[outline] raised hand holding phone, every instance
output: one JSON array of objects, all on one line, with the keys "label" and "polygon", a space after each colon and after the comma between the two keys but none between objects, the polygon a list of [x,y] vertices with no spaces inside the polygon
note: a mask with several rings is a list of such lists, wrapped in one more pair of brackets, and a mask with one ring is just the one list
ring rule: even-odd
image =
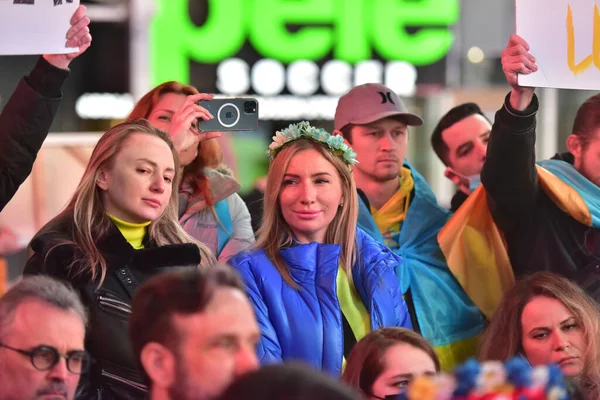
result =
[{"label": "raised hand holding phone", "polygon": [[211,94],[205,94],[201,93],[188,96],[182,106],[173,116],[168,132],[169,135],[173,141],[176,150],[180,152],[198,144],[200,141],[221,137],[221,132],[200,132],[198,128],[198,120],[211,121],[214,117],[208,110],[198,104],[199,102],[212,100],[214,96]]},{"label": "raised hand holding phone", "polygon": [[203,100],[199,102],[200,106],[216,118],[208,120],[200,120],[198,123],[198,128],[200,132],[222,131],[253,131],[257,129],[259,116],[258,109],[258,101],[253,98],[219,98],[221,99]]}]

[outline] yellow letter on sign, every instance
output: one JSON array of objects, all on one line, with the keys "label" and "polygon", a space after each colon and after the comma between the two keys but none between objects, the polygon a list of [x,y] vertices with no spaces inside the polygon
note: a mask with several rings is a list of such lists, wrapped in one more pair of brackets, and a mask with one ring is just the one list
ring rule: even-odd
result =
[{"label": "yellow letter on sign", "polygon": [[[573,11],[571,11],[571,6],[569,3],[567,13],[567,61],[569,68],[575,75],[579,74],[589,68],[590,65],[592,65],[592,61],[593,55],[591,54],[578,64],[575,64],[575,28],[573,25]],[[596,30],[597,24],[594,24],[594,34]],[[594,36],[594,48],[596,44],[596,39]],[[594,14],[594,22],[596,22],[596,14]],[[598,7],[595,5],[596,11],[598,11]]]},{"label": "yellow letter on sign", "polygon": [[600,12],[596,4],[594,7],[594,26],[593,33],[594,31],[593,44],[593,54],[594,64],[596,68],[600,70]]},{"label": "yellow letter on sign", "polygon": [[[568,48],[567,51],[567,60],[569,69],[576,75],[586,70],[592,63],[593,59],[593,55],[589,55],[582,61],[578,64],[575,63],[575,42],[574,27],[572,11],[570,5],[568,5],[567,26],[567,44]],[[596,46],[596,34],[594,40],[594,49]],[[596,31],[598,24],[593,24],[595,25],[594,32]],[[596,13],[595,15],[594,22],[596,22]],[[596,12],[597,14],[597,6],[595,6]]]}]

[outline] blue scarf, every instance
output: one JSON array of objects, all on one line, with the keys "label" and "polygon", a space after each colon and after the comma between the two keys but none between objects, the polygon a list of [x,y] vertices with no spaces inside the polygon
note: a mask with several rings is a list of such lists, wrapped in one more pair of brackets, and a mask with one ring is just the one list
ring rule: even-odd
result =
[{"label": "blue scarf", "polygon": [[587,206],[592,219],[592,226],[595,228],[600,228],[600,188],[586,178],[571,164],[567,162],[559,160],[544,160],[536,163],[557,177],[576,191]]},{"label": "blue scarf", "polygon": [[[453,274],[472,299],[486,315],[492,316],[506,292],[514,285],[515,279],[503,236],[490,215],[485,188],[481,187],[471,194],[467,200],[441,232],[438,237]],[[539,184],[555,205],[583,224],[598,229],[600,225],[600,188],[587,179],[570,164],[560,160],[545,160],[537,162],[537,171]]]},{"label": "blue scarf", "polygon": [[[401,246],[393,251],[404,259],[404,263],[395,269],[404,293],[410,288],[417,318],[422,335],[436,348],[441,347],[472,338],[481,333],[484,327],[484,319],[481,313],[465,293],[448,268],[445,258],[438,245],[437,234],[447,221],[451,213],[438,205],[435,197],[424,178],[406,161],[405,166],[411,169],[415,185],[407,216],[397,237],[394,238]],[[360,199],[358,225],[380,243],[384,243],[383,237],[373,219],[367,206]],[[460,363],[465,358],[475,354],[449,354],[446,358]],[[452,365],[445,365],[447,369]]]}]

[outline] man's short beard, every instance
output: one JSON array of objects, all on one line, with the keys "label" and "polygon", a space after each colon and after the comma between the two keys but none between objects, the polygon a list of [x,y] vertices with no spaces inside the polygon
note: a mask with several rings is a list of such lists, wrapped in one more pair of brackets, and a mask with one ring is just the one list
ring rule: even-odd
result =
[{"label": "man's short beard", "polygon": [[213,398],[205,393],[200,386],[191,381],[180,355],[178,351],[174,351],[175,361],[175,380],[168,390],[170,400],[212,400]]},{"label": "man's short beard", "polygon": [[399,171],[398,173],[391,172],[388,174],[378,174],[376,173],[371,175],[372,179],[377,182],[380,183],[384,183],[388,182],[392,180],[397,180],[399,175]]},{"label": "man's short beard", "polygon": [[187,375],[183,370],[183,369],[178,361],[175,365],[176,371],[176,377],[174,383],[169,387],[168,391],[170,400],[192,400],[190,389],[189,377]]}]

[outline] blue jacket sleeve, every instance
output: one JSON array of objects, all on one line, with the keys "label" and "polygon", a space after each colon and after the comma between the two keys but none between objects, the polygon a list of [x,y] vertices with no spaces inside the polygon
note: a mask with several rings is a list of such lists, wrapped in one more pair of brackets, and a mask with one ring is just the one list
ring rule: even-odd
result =
[{"label": "blue jacket sleeve", "polygon": [[269,319],[269,312],[261,293],[259,286],[261,283],[257,282],[255,277],[252,273],[248,260],[237,263],[238,256],[229,262],[238,272],[246,284],[247,295],[254,308],[256,317],[261,333],[261,339],[257,347],[257,356],[262,364],[282,363],[282,353],[278,338],[275,330]]},{"label": "blue jacket sleeve", "polygon": [[[397,288],[398,292],[397,296],[394,297],[398,299],[395,308],[398,320],[398,326],[406,328],[413,330],[413,326],[411,321],[411,317],[409,312],[408,307],[402,295],[402,291],[401,287],[405,285],[405,282],[398,282]],[[404,264],[404,260],[399,256],[391,252],[390,257],[388,261],[391,270],[398,279],[403,275],[398,273],[398,269],[405,268]]]},{"label": "blue jacket sleeve", "polygon": [[[358,285],[364,302],[369,296],[368,291],[376,297],[375,302],[380,309],[383,326],[395,326],[413,329],[411,319],[407,305],[403,298],[402,294],[408,286],[409,280],[406,275],[401,274],[405,267],[403,258],[392,251],[383,244],[376,241],[363,230],[357,229],[357,240],[361,257],[367,260],[361,267],[359,264],[359,276],[363,275],[363,285]],[[365,290],[364,282],[371,288]]]},{"label": "blue jacket sleeve", "polygon": [[402,327],[412,330],[413,330],[413,327],[408,309],[406,302],[402,298],[401,303],[398,307],[399,313],[399,326]]}]

